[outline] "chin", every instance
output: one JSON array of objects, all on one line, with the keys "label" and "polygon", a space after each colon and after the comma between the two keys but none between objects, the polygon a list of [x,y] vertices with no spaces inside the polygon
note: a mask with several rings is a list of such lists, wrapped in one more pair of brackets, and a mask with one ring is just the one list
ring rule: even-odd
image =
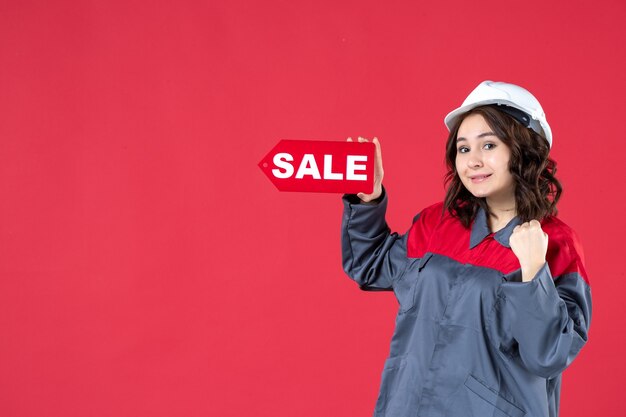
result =
[{"label": "chin", "polygon": [[479,198],[483,198],[488,197],[489,193],[487,191],[483,191],[477,190],[470,188],[466,187],[466,188],[474,197]]}]

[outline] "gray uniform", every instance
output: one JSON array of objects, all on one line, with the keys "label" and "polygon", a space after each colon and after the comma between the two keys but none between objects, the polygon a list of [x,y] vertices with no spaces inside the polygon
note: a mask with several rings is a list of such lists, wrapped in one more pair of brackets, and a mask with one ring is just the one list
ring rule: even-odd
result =
[{"label": "gray uniform", "polygon": [[561,373],[571,363],[585,343],[591,318],[591,295],[584,268],[581,248],[575,233],[559,219],[550,216],[542,221],[542,228],[549,236],[547,262],[531,282],[521,282],[520,266],[508,243],[512,230],[520,221],[517,217],[496,234],[490,233],[484,211],[480,210],[470,228],[464,228],[458,220],[443,210],[442,202],[427,208],[416,217],[410,230],[404,235],[391,233],[385,221],[387,198],[384,194],[381,202],[373,205],[359,204],[356,196],[344,196],[344,211],[342,225],[343,270],[364,290],[392,290],[400,303],[389,355],[384,367],[375,416],[400,417],[504,417],[554,417],[558,415]]}]

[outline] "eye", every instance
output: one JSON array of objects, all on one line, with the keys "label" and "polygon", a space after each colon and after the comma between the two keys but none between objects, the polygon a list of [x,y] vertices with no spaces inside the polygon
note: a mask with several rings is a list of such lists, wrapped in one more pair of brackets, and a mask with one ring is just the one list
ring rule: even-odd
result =
[{"label": "eye", "polygon": [[484,149],[490,150],[491,149],[492,149],[496,147],[496,144],[492,143],[487,143],[484,145]]},{"label": "eye", "polygon": [[462,146],[457,149],[458,154],[459,153],[467,153],[469,150],[469,148],[465,146]]}]

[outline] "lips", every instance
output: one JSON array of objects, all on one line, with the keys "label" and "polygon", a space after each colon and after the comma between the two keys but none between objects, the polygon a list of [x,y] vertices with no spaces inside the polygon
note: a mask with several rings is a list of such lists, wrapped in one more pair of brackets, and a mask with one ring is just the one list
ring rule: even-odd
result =
[{"label": "lips", "polygon": [[470,180],[474,183],[479,183],[484,181],[490,177],[491,175],[492,174],[488,174],[484,175],[478,175],[470,176]]}]

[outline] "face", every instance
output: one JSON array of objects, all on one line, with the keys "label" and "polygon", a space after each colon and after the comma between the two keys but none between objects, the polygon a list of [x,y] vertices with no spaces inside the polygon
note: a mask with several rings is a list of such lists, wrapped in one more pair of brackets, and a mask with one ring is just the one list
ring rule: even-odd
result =
[{"label": "face", "polygon": [[481,114],[473,114],[466,117],[461,124],[457,134],[457,152],[455,164],[457,172],[464,186],[476,197],[486,198],[487,204],[503,207],[515,205],[515,182],[508,168],[510,157],[510,149],[495,135]]}]

